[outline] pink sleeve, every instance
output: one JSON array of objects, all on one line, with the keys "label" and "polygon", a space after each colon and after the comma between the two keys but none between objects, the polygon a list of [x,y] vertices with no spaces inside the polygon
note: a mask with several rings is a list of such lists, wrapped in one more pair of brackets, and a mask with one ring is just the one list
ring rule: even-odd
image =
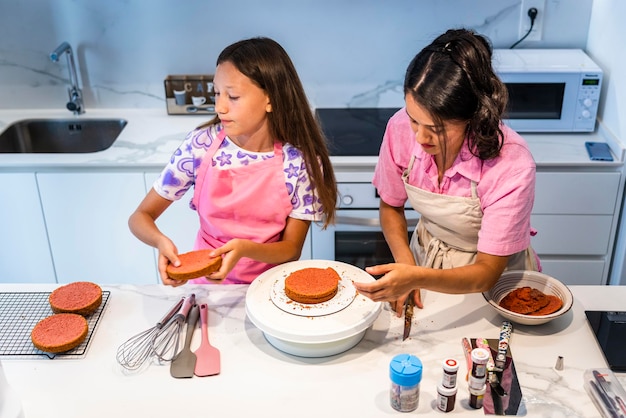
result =
[{"label": "pink sleeve", "polygon": [[404,205],[407,199],[407,196],[402,179],[402,174],[408,165],[415,142],[414,134],[410,126],[409,119],[405,109],[401,108],[389,121],[383,139],[374,175],[373,182],[382,200],[389,205],[396,207],[400,207]]},{"label": "pink sleeve", "polygon": [[490,168],[482,170],[484,175],[478,186],[479,194],[483,211],[483,218],[479,235],[478,250],[485,253],[496,255],[509,255],[526,249],[530,244],[530,218],[534,201],[536,164],[524,140],[516,132],[510,131],[498,159],[483,163]]}]

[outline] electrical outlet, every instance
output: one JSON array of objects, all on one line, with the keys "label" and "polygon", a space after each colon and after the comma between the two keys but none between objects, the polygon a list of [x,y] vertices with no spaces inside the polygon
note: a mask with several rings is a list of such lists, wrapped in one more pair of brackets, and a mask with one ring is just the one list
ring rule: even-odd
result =
[{"label": "electrical outlet", "polygon": [[540,41],[542,38],[542,33],[545,10],[545,0],[522,0],[521,4],[519,32],[519,39],[521,39],[528,31],[530,27],[530,18],[528,15],[528,10],[533,7],[537,9],[538,13],[534,23],[533,29],[524,41]]}]

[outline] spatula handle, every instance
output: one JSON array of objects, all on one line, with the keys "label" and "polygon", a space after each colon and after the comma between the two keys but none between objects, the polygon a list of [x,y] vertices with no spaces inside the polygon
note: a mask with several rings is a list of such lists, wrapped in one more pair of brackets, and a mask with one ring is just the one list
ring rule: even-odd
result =
[{"label": "spatula handle", "polygon": [[208,305],[206,304],[201,304],[200,307],[201,328],[202,336],[202,340],[204,341],[208,341]]},{"label": "spatula handle", "polygon": [[194,304],[191,309],[187,318],[187,326],[185,343],[185,347],[189,347],[199,316],[199,310],[198,306]]},{"label": "spatula handle", "polygon": [[195,294],[191,293],[185,300],[177,315],[181,317],[182,317],[183,320],[186,320],[188,314],[191,309],[192,306],[195,305]]}]

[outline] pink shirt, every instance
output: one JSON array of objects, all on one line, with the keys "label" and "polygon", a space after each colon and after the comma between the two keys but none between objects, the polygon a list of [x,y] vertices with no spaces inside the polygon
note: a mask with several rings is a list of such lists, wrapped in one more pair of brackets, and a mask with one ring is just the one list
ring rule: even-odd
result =
[{"label": "pink shirt", "polygon": [[415,135],[411,128],[408,116],[404,107],[389,120],[383,139],[373,181],[382,200],[391,206],[402,207],[408,199],[401,176],[407,167],[412,155],[416,157],[413,168],[409,174],[408,183],[433,193],[467,197],[471,197],[471,182],[475,180],[483,214],[477,247],[478,251],[494,255],[504,256],[513,254],[526,249],[530,244],[531,229],[530,224],[530,216],[534,200],[535,186],[535,162],[524,139],[509,127],[503,125],[504,143],[499,156],[492,160],[482,161],[470,153],[466,146],[462,148],[455,162],[444,174],[441,184],[439,184],[437,169],[433,157],[423,151],[415,139]]}]

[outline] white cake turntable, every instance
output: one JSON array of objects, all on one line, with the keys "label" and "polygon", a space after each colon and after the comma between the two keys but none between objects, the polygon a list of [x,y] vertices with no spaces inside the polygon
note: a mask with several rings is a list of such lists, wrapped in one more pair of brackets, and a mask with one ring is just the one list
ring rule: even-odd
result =
[{"label": "white cake turntable", "polygon": [[[376,319],[382,308],[382,304],[371,300],[357,293],[351,282],[366,282],[375,281],[373,277],[360,268],[342,262],[327,260],[302,260],[279,265],[261,274],[250,286],[246,295],[246,312],[252,323],[263,332],[267,340],[276,348],[289,354],[304,357],[324,357],[334,355],[348,350],[360,342],[367,330]],[[294,271],[309,267],[320,268],[332,267],[341,278],[337,295],[328,301],[318,304],[302,304],[292,301],[284,295],[284,279]]]}]

